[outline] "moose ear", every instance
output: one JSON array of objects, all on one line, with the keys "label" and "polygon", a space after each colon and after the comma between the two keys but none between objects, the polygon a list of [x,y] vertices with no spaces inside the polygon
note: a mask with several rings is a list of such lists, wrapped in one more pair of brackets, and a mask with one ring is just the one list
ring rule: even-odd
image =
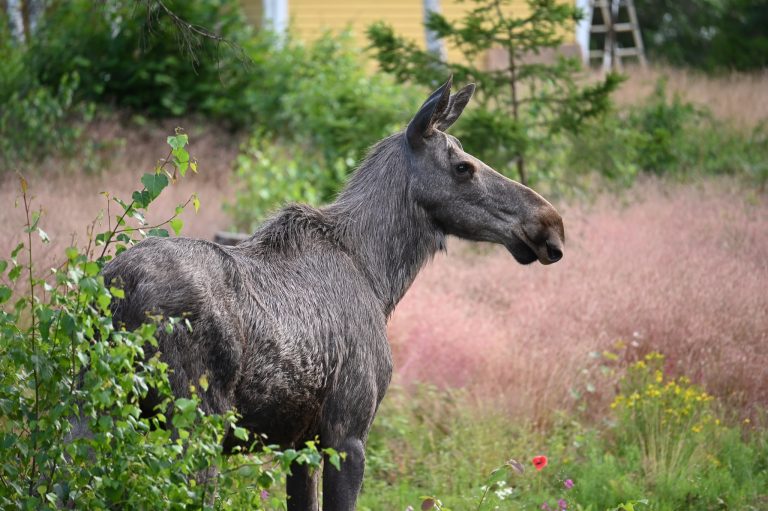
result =
[{"label": "moose ear", "polygon": [[437,120],[435,127],[440,130],[444,131],[454,124],[461,114],[471,98],[475,89],[475,84],[472,83],[467,85],[450,97],[448,105],[441,116]]},{"label": "moose ear", "polygon": [[444,115],[449,104],[452,81],[452,77],[450,77],[441,87],[434,91],[421,107],[409,124],[406,130],[406,138],[410,146],[414,148],[420,147],[423,143],[424,138],[428,137],[434,129],[435,123]]}]

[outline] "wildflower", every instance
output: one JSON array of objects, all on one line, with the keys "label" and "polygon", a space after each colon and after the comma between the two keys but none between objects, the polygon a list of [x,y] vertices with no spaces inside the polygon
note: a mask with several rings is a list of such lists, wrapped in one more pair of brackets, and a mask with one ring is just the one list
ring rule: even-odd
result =
[{"label": "wildflower", "polygon": [[551,511],[551,509],[547,503],[545,501],[541,506],[540,508],[544,511]]},{"label": "wildflower", "polygon": [[548,462],[547,457],[543,455],[538,455],[540,456],[535,456],[532,460],[532,462],[536,470],[540,471],[546,466]]},{"label": "wildflower", "polygon": [[564,481],[564,485],[566,489],[570,489],[573,488],[574,484],[574,483],[571,479],[567,479]]},{"label": "wildflower", "polygon": [[566,510],[567,508],[567,503],[565,499],[559,499],[558,502],[558,506],[560,510]]},{"label": "wildflower", "polygon": [[260,497],[263,502],[269,498],[269,493],[266,489],[262,489],[260,493]]}]

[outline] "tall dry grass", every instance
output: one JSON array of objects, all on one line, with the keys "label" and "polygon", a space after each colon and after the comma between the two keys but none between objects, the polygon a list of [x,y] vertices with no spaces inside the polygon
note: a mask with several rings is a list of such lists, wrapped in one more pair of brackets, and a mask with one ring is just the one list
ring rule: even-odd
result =
[{"label": "tall dry grass", "polygon": [[631,105],[637,103],[651,94],[659,79],[666,78],[668,94],[678,94],[690,102],[707,108],[718,118],[729,121],[739,127],[750,128],[768,120],[768,71],[749,73],[734,72],[717,76],[709,76],[695,71],[658,66],[651,66],[646,69],[631,66],[624,72],[628,79],[621,86],[614,97],[619,106]]},{"label": "tall dry grass", "polygon": [[[130,199],[131,192],[141,187],[139,180],[143,173],[151,172],[159,159],[169,155],[165,139],[178,126],[186,127],[190,136],[190,154],[198,159],[199,175],[188,173],[186,177],[161,195],[151,208],[150,221],[159,221],[168,217],[176,205],[184,202],[194,191],[199,194],[202,209],[196,216],[191,210],[183,213],[184,235],[209,238],[217,231],[228,227],[231,223],[222,210],[222,203],[231,196],[230,172],[238,147],[238,140],[224,130],[189,119],[168,121],[143,127],[127,126],[120,120],[113,119],[98,122],[89,128],[88,137],[101,142],[120,141],[101,155],[103,166],[100,172],[89,174],[75,167],[76,163],[50,159],[34,167],[18,169],[28,182],[35,209],[42,208],[41,228],[50,236],[51,244],[36,246],[39,263],[45,266],[61,262],[65,248],[75,240],[82,245],[87,242],[86,229],[101,212],[107,214],[106,199],[99,193],[105,191],[124,199]],[[0,175],[0,258],[5,258],[21,239],[25,220],[23,207],[19,206],[20,188],[17,174]],[[106,218],[100,218],[96,232],[106,230]],[[119,206],[112,204],[112,218],[118,213]]]},{"label": "tall dry grass", "polygon": [[476,395],[493,396],[518,415],[537,418],[573,404],[570,388],[584,379],[581,370],[590,364],[589,352],[611,349],[618,339],[633,343],[624,356],[634,357],[655,349],[667,354],[671,370],[688,375],[712,392],[745,409],[768,405],[768,201],[765,196],[749,199],[743,190],[721,180],[698,186],[651,182],[637,187],[626,198],[604,197],[594,206],[563,207],[567,240],[564,260],[554,266],[519,266],[503,248],[480,248],[452,239],[447,256],[441,255],[419,277],[394,314],[390,328],[398,378],[405,383],[420,381],[469,388]]}]

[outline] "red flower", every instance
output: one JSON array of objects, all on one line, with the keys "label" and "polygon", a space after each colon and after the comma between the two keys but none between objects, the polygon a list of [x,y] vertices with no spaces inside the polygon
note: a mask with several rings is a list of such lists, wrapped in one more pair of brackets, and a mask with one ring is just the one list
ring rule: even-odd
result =
[{"label": "red flower", "polygon": [[542,455],[538,456],[535,456],[532,460],[532,462],[536,470],[540,471],[547,465],[548,461],[546,456]]}]

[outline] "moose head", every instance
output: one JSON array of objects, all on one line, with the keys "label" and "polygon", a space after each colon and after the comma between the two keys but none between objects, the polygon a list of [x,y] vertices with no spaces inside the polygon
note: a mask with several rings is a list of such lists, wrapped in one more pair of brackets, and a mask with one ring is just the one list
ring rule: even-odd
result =
[{"label": "moose head", "polygon": [[474,92],[475,84],[469,84],[454,94],[450,95],[451,78],[426,100],[407,127],[405,137],[411,162],[410,188],[416,201],[426,210],[432,220],[444,233],[475,241],[485,241],[503,244],[520,264],[529,264],[537,260],[546,265],[559,261],[563,257],[564,230],[562,218],[551,204],[531,189],[502,175],[478,159],[465,151],[457,138],[444,132],[458,119]]}]

